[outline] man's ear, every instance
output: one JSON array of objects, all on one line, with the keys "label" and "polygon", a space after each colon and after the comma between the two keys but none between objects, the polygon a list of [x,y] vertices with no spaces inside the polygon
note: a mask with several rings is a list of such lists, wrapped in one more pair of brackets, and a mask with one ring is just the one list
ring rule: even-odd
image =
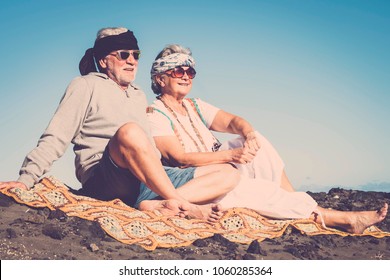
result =
[{"label": "man's ear", "polygon": [[107,68],[106,58],[103,58],[98,61],[98,62],[102,69],[103,67],[103,69]]}]

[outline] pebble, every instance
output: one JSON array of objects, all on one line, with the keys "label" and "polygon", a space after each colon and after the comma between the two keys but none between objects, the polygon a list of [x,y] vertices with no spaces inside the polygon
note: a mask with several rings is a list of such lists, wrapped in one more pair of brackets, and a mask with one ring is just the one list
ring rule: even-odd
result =
[{"label": "pebble", "polygon": [[95,243],[91,243],[89,246],[89,249],[93,252],[95,252],[99,250],[99,248]]}]

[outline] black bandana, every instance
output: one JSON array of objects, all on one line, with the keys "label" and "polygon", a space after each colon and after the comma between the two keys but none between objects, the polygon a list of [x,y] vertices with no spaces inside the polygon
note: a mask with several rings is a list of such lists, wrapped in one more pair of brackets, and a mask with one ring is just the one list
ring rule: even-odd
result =
[{"label": "black bandana", "polygon": [[126,50],[139,50],[137,40],[134,35],[132,31],[128,30],[128,31],[117,35],[107,36],[103,38],[96,41],[93,48],[89,48],[85,53],[79,64],[79,68],[81,75],[86,75],[91,72],[99,72],[96,68],[95,61],[97,62],[106,56],[113,51],[125,49]]}]

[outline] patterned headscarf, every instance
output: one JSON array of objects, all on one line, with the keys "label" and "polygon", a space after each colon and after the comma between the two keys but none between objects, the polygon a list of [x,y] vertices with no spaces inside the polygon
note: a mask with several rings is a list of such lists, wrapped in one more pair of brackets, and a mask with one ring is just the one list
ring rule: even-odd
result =
[{"label": "patterned headscarf", "polygon": [[186,54],[180,53],[174,53],[167,56],[159,58],[160,59],[155,60],[152,66],[151,71],[151,75],[152,77],[158,74],[164,73],[166,71],[174,68],[180,66],[188,66],[194,68],[195,68],[195,61],[192,56]]}]

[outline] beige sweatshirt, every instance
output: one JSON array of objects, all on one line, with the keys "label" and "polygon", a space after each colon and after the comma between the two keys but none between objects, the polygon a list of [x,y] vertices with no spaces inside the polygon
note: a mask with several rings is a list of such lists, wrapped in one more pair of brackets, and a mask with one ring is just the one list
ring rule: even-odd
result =
[{"label": "beige sweatshirt", "polygon": [[87,75],[75,78],[68,87],[54,115],[45,131],[39,140],[37,146],[27,155],[19,172],[20,176],[18,180],[30,187],[49,171],[53,163],[63,155],[70,143],[74,144],[76,176],[82,184],[86,182],[92,172],[92,167],[98,163],[109,140],[122,125],[128,122],[135,122],[143,128],[150,139],[151,143],[156,147],[151,136],[146,114],[147,101],[144,92],[135,85],[130,85],[125,92],[113,81],[104,74],[98,73],[91,73]]}]

